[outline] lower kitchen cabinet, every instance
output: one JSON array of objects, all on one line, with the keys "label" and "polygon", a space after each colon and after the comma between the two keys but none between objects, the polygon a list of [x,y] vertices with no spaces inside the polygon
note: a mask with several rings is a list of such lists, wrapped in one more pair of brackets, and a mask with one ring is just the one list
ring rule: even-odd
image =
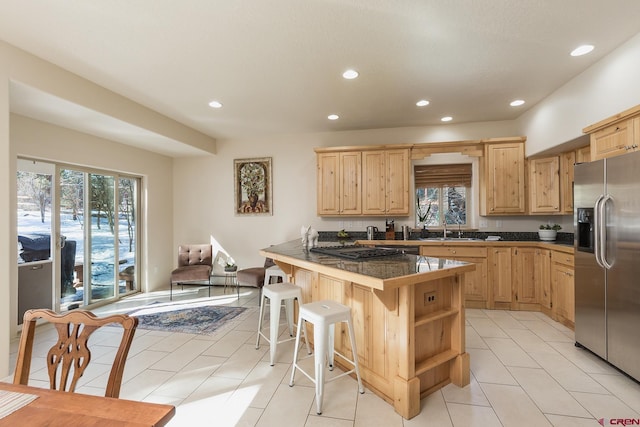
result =
[{"label": "lower kitchen cabinet", "polygon": [[477,247],[447,247],[421,246],[421,255],[463,261],[476,264],[476,270],[465,274],[464,283],[464,295],[466,308],[488,308],[488,280],[487,273],[488,269],[487,260],[487,248]]},{"label": "lower kitchen cabinet", "polygon": [[574,255],[562,254],[554,252],[552,258],[551,274],[552,280],[551,311],[553,319],[573,329],[575,320],[575,294],[574,271]]},{"label": "lower kitchen cabinet", "polygon": [[544,248],[512,248],[512,265],[513,281],[512,285],[514,293],[512,308],[519,310],[537,309],[538,304],[544,304],[545,297],[549,301],[551,251]]},{"label": "lower kitchen cabinet", "polygon": [[574,254],[561,250],[554,250],[541,247],[536,243],[528,245],[522,244],[510,246],[465,246],[458,244],[441,243],[437,245],[421,245],[420,255],[469,262],[475,264],[477,270],[464,274],[464,294],[466,308],[517,310],[540,311],[573,329],[575,316],[574,275]]},{"label": "lower kitchen cabinet", "polygon": [[512,300],[512,278],[511,251],[511,247],[497,247],[493,248],[489,248],[488,254],[489,276],[490,287],[492,292],[489,302],[489,308],[506,309],[510,309]]}]

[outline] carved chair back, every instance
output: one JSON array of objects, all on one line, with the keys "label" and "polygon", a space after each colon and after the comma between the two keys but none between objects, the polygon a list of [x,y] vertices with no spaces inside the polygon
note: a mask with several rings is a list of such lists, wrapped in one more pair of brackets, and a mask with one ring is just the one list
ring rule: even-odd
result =
[{"label": "carved chair back", "polygon": [[90,335],[100,327],[113,323],[121,325],[123,329],[121,341],[114,359],[105,392],[106,397],[119,398],[120,389],[126,360],[138,322],[137,318],[122,314],[98,317],[88,310],[76,310],[63,314],[59,314],[47,309],[34,309],[25,311],[14,377],[14,384],[28,384],[37,320],[42,319],[54,325],[58,335],[57,341],[50,349],[47,354],[46,360],[51,389],[71,392],[75,391],[78,381],[82,376],[91,359],[91,352],[88,346]]}]

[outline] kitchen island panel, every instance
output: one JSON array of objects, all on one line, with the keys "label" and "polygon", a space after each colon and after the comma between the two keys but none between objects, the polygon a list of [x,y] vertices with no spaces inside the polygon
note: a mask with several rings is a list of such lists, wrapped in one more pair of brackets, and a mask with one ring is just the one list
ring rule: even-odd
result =
[{"label": "kitchen island panel", "polygon": [[[420,399],[451,382],[462,387],[469,384],[469,359],[464,347],[464,304],[462,293],[465,273],[474,271],[474,264],[410,255],[396,255],[379,259],[353,262],[312,254],[293,242],[261,250],[262,254],[271,258],[286,271],[290,271],[292,281],[303,288],[304,303],[328,299],[350,306],[362,381],[368,388],[393,406],[396,411],[409,420],[420,412]],[[335,325],[335,350],[349,358],[353,357],[346,325]],[[336,365],[348,370],[352,367],[338,357],[335,361]],[[313,341],[312,326],[307,325],[307,336]]]}]

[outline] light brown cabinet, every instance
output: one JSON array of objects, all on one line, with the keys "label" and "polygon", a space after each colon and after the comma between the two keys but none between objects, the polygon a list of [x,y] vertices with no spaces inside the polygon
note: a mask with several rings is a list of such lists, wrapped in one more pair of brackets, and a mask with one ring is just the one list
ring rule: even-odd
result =
[{"label": "light brown cabinet", "polygon": [[575,150],[575,163],[581,163],[590,162],[591,160],[591,149],[590,145],[586,146]]},{"label": "light brown cabinet", "polygon": [[335,149],[317,149],[317,212],[319,216],[376,216],[409,216],[409,176],[410,172],[409,157],[409,149],[361,150],[344,151]]},{"label": "light brown cabinet", "polygon": [[491,297],[489,301],[489,308],[511,309],[512,299],[512,276],[511,253],[511,248],[507,247],[497,247],[488,249],[489,281],[491,292]]},{"label": "light brown cabinet", "polygon": [[574,328],[575,316],[575,294],[574,271],[574,256],[568,254],[555,252],[552,254],[551,277],[551,290],[552,294],[551,299],[551,306],[552,317],[556,320],[570,327]]},{"label": "light brown cabinet", "polygon": [[558,156],[533,159],[529,160],[529,185],[530,193],[529,204],[531,213],[555,213],[560,212],[560,187],[559,183],[560,175],[560,160]]},{"label": "light brown cabinet", "polygon": [[338,215],[362,215],[361,180],[361,152],[331,152],[329,153],[319,153],[317,157],[317,214],[323,216]]},{"label": "light brown cabinet", "polygon": [[512,248],[512,284],[514,295],[512,308],[520,310],[534,308],[533,304],[540,304],[544,305],[545,299],[550,301],[550,268],[551,260],[550,251],[546,249],[522,247],[524,248]]},{"label": "light brown cabinet", "polygon": [[480,215],[508,215],[525,213],[525,171],[524,140],[514,142],[492,143],[486,143],[484,147],[484,155],[481,163],[480,186]]},{"label": "light brown cabinet", "polygon": [[409,149],[400,149],[398,150],[386,150],[362,151],[363,168],[362,175],[363,189],[362,193],[363,201],[362,215],[409,215]]},{"label": "light brown cabinet", "polygon": [[475,264],[477,270],[466,273],[463,285],[465,304],[467,308],[478,308],[540,311],[573,329],[575,315],[574,280],[573,269],[574,255],[563,250],[554,250],[541,247],[536,243],[528,245],[521,244],[505,246],[501,244],[482,246],[478,245],[468,246],[458,243],[451,244],[442,242],[434,245],[420,245],[420,254],[424,256],[463,261]]},{"label": "light brown cabinet", "polygon": [[640,117],[636,117],[627,119],[598,130],[591,134],[591,158],[595,160],[621,155],[630,152],[637,151],[639,146],[638,141],[640,137]]},{"label": "light brown cabinet", "polygon": [[576,161],[576,151],[568,152],[560,154],[560,205],[561,207],[560,212],[565,213],[573,213],[573,196],[574,174],[574,168]]},{"label": "light brown cabinet", "polygon": [[529,213],[554,213],[565,214],[573,213],[573,199],[574,167],[578,156],[583,161],[588,161],[583,148],[562,153],[556,156],[551,156],[543,158],[536,158],[528,160],[529,180]]},{"label": "light brown cabinet", "polygon": [[473,272],[466,273],[464,277],[464,285],[463,289],[466,306],[470,308],[488,308],[488,280],[487,273],[488,269],[487,252],[487,248],[481,247],[462,247],[458,246],[454,247],[442,246],[422,246],[420,251],[421,255],[440,258],[463,261],[475,264],[476,268]]}]

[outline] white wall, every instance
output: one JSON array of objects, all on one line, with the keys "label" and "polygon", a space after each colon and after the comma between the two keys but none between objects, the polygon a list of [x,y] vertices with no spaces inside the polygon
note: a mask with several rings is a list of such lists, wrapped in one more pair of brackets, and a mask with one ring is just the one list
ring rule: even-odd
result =
[{"label": "white wall", "polygon": [[560,88],[522,116],[518,121],[518,129],[520,133],[527,136],[526,155],[528,156],[581,136],[583,128],[634,106],[640,104],[640,33]]},{"label": "white wall", "polygon": [[[316,213],[316,160],[314,147],[353,145],[370,145],[433,142],[507,136],[514,136],[514,122],[489,122],[474,124],[438,126],[290,135],[250,140],[219,140],[217,145],[218,151],[216,156],[205,158],[174,160],[174,245],[206,241],[203,231],[237,261],[240,268],[260,265],[264,260],[258,253],[259,249],[288,240],[299,238],[300,226],[311,225],[322,231],[345,229],[364,232],[366,225],[374,225],[384,230],[385,218],[347,218],[351,224],[345,224],[343,219],[318,217]],[[273,183],[273,216],[235,216],[234,211],[233,161],[238,158],[272,157]],[[396,218],[397,229],[402,224],[414,224],[412,217]]]},{"label": "white wall", "polygon": [[[0,245],[0,325],[6,325],[0,328],[0,379],[9,373],[9,359],[10,325],[15,317],[11,317],[11,289],[10,284],[17,283],[17,266],[15,262],[17,255],[15,240],[16,209],[0,209],[0,242],[6,242]],[[10,121],[9,104],[9,82],[5,67],[0,66],[0,171],[5,171],[4,173],[0,172],[0,199],[8,206],[16,205],[16,198],[15,179],[11,181],[10,177],[15,177],[16,173],[9,138]]]},{"label": "white wall", "polygon": [[[342,228],[363,232],[367,224],[384,228],[384,219],[368,218],[351,218],[348,225],[341,219],[318,218],[316,214],[315,163],[313,147],[431,142],[527,135],[526,154],[531,155],[571,140],[581,135],[584,127],[640,103],[640,34],[565,85],[515,121],[433,126],[295,135],[249,140],[218,141],[218,155],[212,158],[176,160],[174,188],[176,212],[174,226],[174,244],[202,237],[201,227],[244,267],[256,265],[262,262],[257,249],[298,237],[300,225],[313,225],[320,230],[338,230]],[[235,217],[233,211],[233,158],[273,157],[274,213],[272,217]],[[482,227],[482,231],[536,231],[540,223],[559,222],[565,231],[572,231],[572,215],[557,216],[543,215],[526,217],[486,217],[486,227]],[[203,198],[199,189],[188,190],[199,179],[205,179],[213,189]],[[190,214],[197,225],[181,219],[192,206],[201,206],[200,210]],[[397,220],[398,225],[414,223],[411,217]]]},{"label": "white wall", "polygon": [[13,152],[18,156],[71,165],[88,167],[131,174],[142,178],[142,185],[140,193],[142,208],[141,234],[142,262],[147,268],[141,270],[141,285],[143,290],[150,291],[166,288],[170,271],[175,261],[175,253],[172,235],[166,232],[172,223],[173,209],[172,184],[172,162],[171,158],[56,126],[21,116],[12,114],[10,124],[10,136]]},{"label": "white wall", "polygon": [[[150,266],[143,277],[150,289],[167,287],[169,273],[175,262],[175,251],[171,229],[173,209],[172,188],[172,163],[170,158],[120,145],[109,141],[31,121],[17,116],[10,117],[10,82],[19,82],[104,113],[111,112],[126,116],[125,121],[173,138],[185,138],[179,142],[215,151],[215,140],[77,76],[5,43],[0,40],[0,196],[6,206],[16,206],[16,155],[24,154],[43,159],[124,171],[145,177],[145,187],[142,196],[148,208],[147,226],[143,239],[143,245],[153,242],[143,254]],[[16,209],[0,209],[0,307],[2,319],[0,330],[0,379],[9,374],[9,344],[16,331],[15,324],[17,305],[17,278]],[[20,142],[11,143],[12,136]]]}]

